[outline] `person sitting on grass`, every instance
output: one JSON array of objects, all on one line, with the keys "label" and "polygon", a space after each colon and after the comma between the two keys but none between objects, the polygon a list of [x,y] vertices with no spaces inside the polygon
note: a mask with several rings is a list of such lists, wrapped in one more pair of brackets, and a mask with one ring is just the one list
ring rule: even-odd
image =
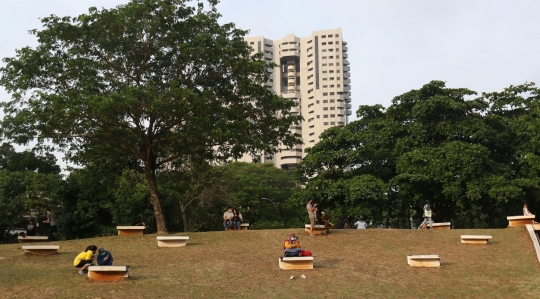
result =
[{"label": "person sitting on grass", "polygon": [[304,250],[301,249],[301,246],[298,240],[298,239],[294,233],[290,233],[288,238],[284,242],[283,248],[285,257],[309,256],[313,255],[312,254],[311,252]]},{"label": "person sitting on grass", "polygon": [[93,245],[91,245],[86,248],[84,252],[82,252],[78,255],[77,256],[74,261],[74,266],[81,269],[77,272],[80,274],[86,274],[87,272],[87,268],[92,265],[93,257],[97,250],[97,246]]},{"label": "person sitting on grass", "polygon": [[103,248],[99,248],[98,250],[97,261],[99,266],[112,266],[113,264],[113,258],[111,253]]}]

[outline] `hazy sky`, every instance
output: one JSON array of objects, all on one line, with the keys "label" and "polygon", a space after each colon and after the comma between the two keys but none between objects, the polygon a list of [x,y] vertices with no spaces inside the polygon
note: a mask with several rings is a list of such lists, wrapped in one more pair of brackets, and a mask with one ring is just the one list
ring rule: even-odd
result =
[{"label": "hazy sky", "polygon": [[[351,71],[351,84],[353,115],[359,105],[374,104],[390,105],[392,98],[412,89],[417,89],[431,80],[444,80],[449,87],[465,87],[480,92],[500,91],[505,87],[532,81],[540,85],[540,0],[514,0],[510,1],[484,0],[457,1],[453,0],[389,0],[222,0],[218,7],[223,16],[221,22],[234,22],[239,28],[250,30],[250,35],[262,35],[271,39],[279,39],[290,33],[303,38],[313,31],[341,27],[344,40],[348,42]],[[27,33],[28,29],[40,28],[39,18],[53,14],[61,16],[75,16],[86,12],[89,6],[109,8],[129,2],[126,0],[20,0],[16,1],[3,1],[0,11],[0,58],[14,56],[16,48],[36,45],[35,37]],[[6,101],[9,97],[0,87],[0,100]]]}]

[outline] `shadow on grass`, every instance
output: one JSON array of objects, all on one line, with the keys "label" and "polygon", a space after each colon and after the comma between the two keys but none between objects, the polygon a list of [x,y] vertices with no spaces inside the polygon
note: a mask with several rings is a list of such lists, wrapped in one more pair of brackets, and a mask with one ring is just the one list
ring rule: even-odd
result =
[{"label": "shadow on grass", "polygon": [[451,266],[455,263],[451,262],[441,262],[440,265],[442,267]]}]

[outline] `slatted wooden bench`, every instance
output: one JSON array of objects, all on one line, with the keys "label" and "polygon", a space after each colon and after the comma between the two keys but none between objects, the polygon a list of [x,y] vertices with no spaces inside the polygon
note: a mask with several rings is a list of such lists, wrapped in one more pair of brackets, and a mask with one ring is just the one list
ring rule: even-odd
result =
[{"label": "slatted wooden bench", "polygon": [[[249,223],[242,223],[240,227],[240,230],[248,230],[249,228]],[[231,227],[226,230],[230,231],[234,231],[235,230],[234,227]]]},{"label": "slatted wooden bench", "polygon": [[118,234],[120,236],[126,236],[143,235],[143,233],[146,228],[145,226],[117,226]]},{"label": "slatted wooden bench", "polygon": [[314,258],[313,256],[309,256],[307,257],[280,257],[279,260],[279,265],[280,269],[313,269],[313,262]]},{"label": "slatted wooden bench", "polygon": [[189,241],[189,236],[159,236],[156,238],[158,242],[158,247],[181,247],[186,246],[187,242],[188,239]]},{"label": "slatted wooden bench", "polygon": [[42,242],[46,242],[48,241],[48,237],[46,236],[18,236],[18,239],[19,243],[29,243]]},{"label": "slatted wooden bench", "polygon": [[88,266],[88,278],[92,280],[103,281],[118,281],[130,277],[130,266]]},{"label": "slatted wooden bench", "polygon": [[534,224],[535,218],[534,214],[530,216],[508,216],[507,219],[509,222],[508,228],[521,226],[529,224]]},{"label": "slatted wooden bench", "polygon": [[410,266],[415,267],[440,267],[440,260],[441,256],[439,255],[408,255],[407,257],[407,261]]},{"label": "slatted wooden bench", "polygon": [[492,236],[486,235],[461,235],[461,243],[466,244],[488,244],[489,240],[493,239],[492,238]]},{"label": "slatted wooden bench", "polygon": [[[324,225],[314,225],[313,230],[313,234],[318,235],[322,235],[326,234],[326,230]],[[311,224],[306,224],[305,227],[305,231],[309,233],[310,231]]]},{"label": "slatted wooden bench", "polygon": [[22,246],[22,249],[26,252],[24,253],[29,254],[41,256],[46,256],[56,254],[58,253],[59,245],[25,245],[27,246]]},{"label": "slatted wooden bench", "polygon": [[444,222],[442,223],[433,223],[433,229],[436,230],[447,230],[451,229],[451,222]]}]

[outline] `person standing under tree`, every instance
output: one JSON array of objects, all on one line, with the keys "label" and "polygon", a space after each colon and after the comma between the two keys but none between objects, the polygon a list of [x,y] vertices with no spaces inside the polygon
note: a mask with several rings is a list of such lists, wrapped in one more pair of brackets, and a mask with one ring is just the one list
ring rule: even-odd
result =
[{"label": "person standing under tree", "polygon": [[427,223],[429,220],[430,228],[433,229],[432,214],[432,212],[430,208],[429,201],[427,200],[425,201],[425,205],[423,208],[423,216],[424,220],[423,221],[420,225],[418,229],[423,229],[424,225],[425,223],[427,227]]},{"label": "person standing under tree", "polygon": [[50,224],[49,230],[48,233],[48,241],[53,241],[54,239],[53,232],[54,234],[57,230],[57,224],[56,215],[51,212],[50,208],[48,208],[46,209],[47,219],[42,222]]},{"label": "person standing under tree", "polygon": [[313,199],[310,199],[307,204],[306,207],[310,221],[310,236],[313,237],[314,237],[313,230],[313,228],[315,224],[316,216],[315,218],[315,213],[317,208],[317,204],[313,204]]}]

